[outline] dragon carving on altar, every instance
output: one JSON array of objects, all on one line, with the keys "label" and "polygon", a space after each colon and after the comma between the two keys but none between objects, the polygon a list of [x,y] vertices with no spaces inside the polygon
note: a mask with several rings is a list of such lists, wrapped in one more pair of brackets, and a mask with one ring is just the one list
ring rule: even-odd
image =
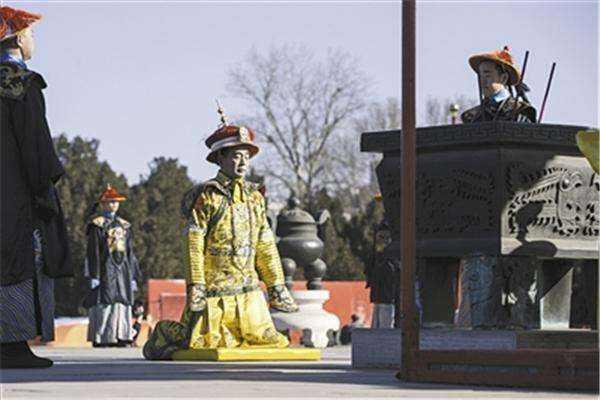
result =
[{"label": "dragon carving on altar", "polygon": [[538,236],[542,235],[559,238],[574,238],[591,239],[600,235],[600,175],[591,171],[581,170],[559,166],[553,166],[535,171],[529,171],[519,163],[514,163],[507,166],[505,175],[509,201],[506,210],[509,233],[516,236],[519,232],[520,225],[517,221],[517,214],[529,205],[537,205],[534,212],[526,217],[526,231],[533,236]]}]

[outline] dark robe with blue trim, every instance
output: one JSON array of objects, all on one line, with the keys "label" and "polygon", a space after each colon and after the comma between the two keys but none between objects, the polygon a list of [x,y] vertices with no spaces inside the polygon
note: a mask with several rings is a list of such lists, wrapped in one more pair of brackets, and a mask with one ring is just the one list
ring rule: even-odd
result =
[{"label": "dark robe with blue trim", "polygon": [[47,86],[42,76],[17,64],[8,62],[0,64],[0,225],[1,251],[0,276],[0,286],[12,285],[33,278],[35,274],[34,253],[32,238],[34,229],[39,229],[42,236],[44,263],[43,269],[45,274],[52,278],[72,276],[72,267],[64,218],[59,200],[54,185],[65,172],[56,154],[45,115],[45,103],[42,90]]}]

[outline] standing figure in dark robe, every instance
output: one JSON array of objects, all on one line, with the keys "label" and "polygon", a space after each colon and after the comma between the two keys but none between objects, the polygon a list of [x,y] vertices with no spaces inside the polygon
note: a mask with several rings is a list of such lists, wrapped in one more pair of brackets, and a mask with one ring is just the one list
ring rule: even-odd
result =
[{"label": "standing figure in dark robe", "polygon": [[463,123],[469,123],[491,121],[510,121],[536,123],[536,110],[523,98],[517,98],[512,96],[510,88],[519,86],[517,93],[529,90],[521,81],[521,75],[514,63],[508,47],[506,45],[503,50],[474,55],[468,59],[471,67],[477,74],[483,98],[481,104],[462,113],[461,118]]},{"label": "standing figure in dark robe", "polygon": [[388,224],[383,221],[375,226],[375,230],[371,268],[368,268],[365,272],[367,284],[366,287],[370,289],[370,300],[373,305],[373,310],[371,328],[394,328],[395,303],[397,295],[398,277],[400,266],[399,259],[386,253],[385,249],[391,244],[391,234]]},{"label": "standing figure in dark robe", "polygon": [[96,205],[101,205],[100,213],[94,213],[88,222],[87,229],[88,244],[84,275],[89,280],[90,292],[86,300],[86,305],[89,309],[88,341],[92,342],[94,347],[126,346],[132,343],[134,334],[132,323],[132,308],[139,281],[141,277],[138,261],[133,251],[132,246],[133,237],[130,223],[117,215],[120,203],[127,199],[112,188],[109,184]]},{"label": "standing figure in dark robe", "polygon": [[47,88],[42,76],[28,69],[25,62],[31,58],[34,47],[31,27],[41,16],[8,7],[0,7],[0,137],[1,167],[0,231],[1,243],[0,278],[0,368],[31,368],[50,367],[53,361],[33,355],[26,341],[39,337],[44,341],[54,340],[54,278],[72,276],[72,269],[64,220],[60,203],[54,186],[65,172],[55,152],[45,114],[45,103],[42,89]]},{"label": "standing figure in dark robe", "polygon": [[[371,324],[371,329],[390,328],[395,328],[396,301],[400,295],[400,282],[401,266],[399,252],[396,247],[397,241],[394,243],[390,226],[385,219],[375,227],[372,261],[371,266],[365,272],[367,284],[366,287],[370,289],[370,301],[373,305],[372,319]],[[420,292],[420,281],[417,276],[414,290],[415,304],[421,319],[423,311]],[[378,195],[380,201],[382,195]]]}]

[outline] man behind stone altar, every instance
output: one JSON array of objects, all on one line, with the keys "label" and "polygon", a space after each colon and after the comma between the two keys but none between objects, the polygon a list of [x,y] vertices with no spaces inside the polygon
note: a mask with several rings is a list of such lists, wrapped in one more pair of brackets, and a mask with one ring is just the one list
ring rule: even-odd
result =
[{"label": "man behind stone altar", "polygon": [[[476,252],[461,259],[459,288],[460,298],[454,321],[459,326],[479,329],[506,328],[524,329],[537,327],[538,321],[532,317],[537,306],[535,300],[536,295],[535,268],[533,261],[526,257],[501,258]],[[510,88],[523,85],[521,75],[506,45],[502,50],[475,55],[469,58],[469,65],[477,73],[483,98],[481,104],[466,111],[461,116],[463,123],[473,123],[491,121],[510,121],[528,123],[536,123],[536,110],[525,99],[512,97]],[[521,86],[517,93],[525,89]]]},{"label": "man behind stone altar", "polygon": [[511,93],[511,87],[520,87],[517,93],[524,88],[519,70],[514,64],[513,58],[507,45],[502,50],[474,55],[469,58],[469,64],[478,76],[479,83],[483,97],[481,104],[462,113],[461,118],[463,123],[469,123],[489,121],[505,121],[528,122],[532,123],[536,122],[536,109],[523,99],[514,97]]}]

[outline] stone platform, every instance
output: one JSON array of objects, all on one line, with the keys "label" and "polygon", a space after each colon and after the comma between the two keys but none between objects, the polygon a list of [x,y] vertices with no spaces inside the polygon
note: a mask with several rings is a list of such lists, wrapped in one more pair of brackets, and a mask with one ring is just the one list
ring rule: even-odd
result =
[{"label": "stone platform", "polygon": [[317,349],[295,348],[272,349],[266,348],[219,348],[215,349],[180,350],[174,353],[172,357],[174,361],[317,361],[321,359],[321,351]]},{"label": "stone platform", "polygon": [[[507,350],[530,349],[598,349],[598,331],[579,330],[557,331],[538,330],[524,331],[492,330],[427,329],[421,329],[420,334],[420,349],[425,350]],[[352,334],[352,364],[354,368],[400,368],[401,356],[401,338],[400,331],[396,329],[355,329]]]}]

